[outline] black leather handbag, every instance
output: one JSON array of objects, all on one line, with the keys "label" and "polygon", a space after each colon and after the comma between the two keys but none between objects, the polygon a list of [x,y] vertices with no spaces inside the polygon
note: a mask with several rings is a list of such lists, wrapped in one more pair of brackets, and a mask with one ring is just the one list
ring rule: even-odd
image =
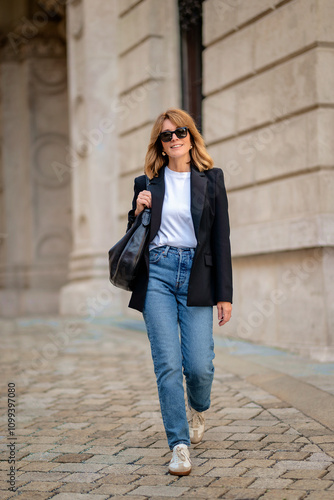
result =
[{"label": "black leather handbag", "polygon": [[148,242],[151,218],[151,209],[145,208],[137,217],[133,225],[122,238],[109,251],[109,278],[111,283],[115,286],[132,292],[134,282],[141,264],[143,262],[145,249]]}]

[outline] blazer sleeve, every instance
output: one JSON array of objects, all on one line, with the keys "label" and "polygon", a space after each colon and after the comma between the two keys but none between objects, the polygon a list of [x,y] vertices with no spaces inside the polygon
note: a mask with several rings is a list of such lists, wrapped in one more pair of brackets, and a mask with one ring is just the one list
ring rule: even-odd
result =
[{"label": "blazer sleeve", "polygon": [[128,213],[128,222],[126,231],[127,231],[131,228],[133,224],[136,219],[135,213],[136,207],[136,201],[139,193],[143,190],[144,190],[146,185],[145,177],[144,175],[136,178],[135,177],[134,184],[134,194],[132,202],[132,207],[130,211]]},{"label": "blazer sleeve", "polygon": [[231,257],[230,234],[230,230],[228,210],[228,203],[223,174],[222,170],[218,169],[217,173],[215,191],[215,212],[212,230],[212,244],[214,252],[214,256],[216,277],[216,298],[217,302],[223,301],[232,303],[233,286],[232,283],[232,266]]}]

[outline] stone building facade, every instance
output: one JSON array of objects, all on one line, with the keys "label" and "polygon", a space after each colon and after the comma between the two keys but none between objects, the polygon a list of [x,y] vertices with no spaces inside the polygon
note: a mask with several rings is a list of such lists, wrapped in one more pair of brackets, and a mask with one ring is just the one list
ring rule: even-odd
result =
[{"label": "stone building facade", "polygon": [[98,315],[113,315],[122,311],[136,318],[136,313],[126,309],[128,294],[111,288],[107,281],[106,251],[125,231],[127,212],[132,198],[133,178],[141,173],[151,126],[158,113],[171,106],[186,107],[196,118],[215,163],[224,170],[229,199],[235,294],[232,321],[223,328],[225,335],[301,351],[320,359],[334,359],[334,38],[334,2],[330,0],[165,0],[18,0],[10,7],[1,5],[1,94],[0,289],[1,315],[45,314],[84,315],[88,320]]}]

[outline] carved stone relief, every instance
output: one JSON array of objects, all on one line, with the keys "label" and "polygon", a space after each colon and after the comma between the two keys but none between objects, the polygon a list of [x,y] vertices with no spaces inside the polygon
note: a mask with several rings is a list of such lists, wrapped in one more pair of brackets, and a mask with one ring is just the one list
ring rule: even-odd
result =
[{"label": "carved stone relief", "polygon": [[66,148],[68,140],[67,136],[55,133],[46,133],[37,138],[33,145],[33,170],[36,181],[43,186],[50,188],[58,189],[68,184],[70,177],[69,175],[57,175],[57,172],[54,167],[54,162],[57,162],[61,165],[66,165]]}]

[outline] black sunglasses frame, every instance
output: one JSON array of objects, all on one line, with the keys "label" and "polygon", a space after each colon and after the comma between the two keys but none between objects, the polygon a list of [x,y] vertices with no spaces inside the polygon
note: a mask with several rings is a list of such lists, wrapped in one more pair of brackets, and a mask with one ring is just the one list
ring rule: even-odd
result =
[{"label": "black sunglasses frame", "polygon": [[[178,139],[185,138],[187,135],[189,130],[188,127],[179,127],[172,131],[165,131],[160,133],[159,136],[159,137],[161,141],[166,143],[167,142],[171,142],[174,132]],[[163,139],[163,136],[166,134],[168,134],[169,139]],[[186,132],[184,135],[184,131]]]}]

